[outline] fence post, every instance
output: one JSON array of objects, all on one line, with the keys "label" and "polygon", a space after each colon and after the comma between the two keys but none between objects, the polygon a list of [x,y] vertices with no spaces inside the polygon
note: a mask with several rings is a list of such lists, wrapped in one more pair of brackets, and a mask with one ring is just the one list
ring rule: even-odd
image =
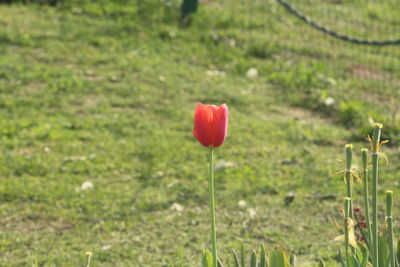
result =
[{"label": "fence post", "polygon": [[198,5],[198,0],[183,0],[183,2],[181,8],[181,19],[182,23],[186,24],[190,23],[190,16],[191,14],[196,12]]}]

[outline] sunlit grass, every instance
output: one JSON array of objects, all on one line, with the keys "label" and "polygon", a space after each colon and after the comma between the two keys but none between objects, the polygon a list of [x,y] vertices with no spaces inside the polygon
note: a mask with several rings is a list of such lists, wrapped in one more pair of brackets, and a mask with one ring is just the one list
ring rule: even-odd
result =
[{"label": "sunlit grass", "polygon": [[[176,21],[178,10],[176,1],[169,7],[155,5],[155,1],[131,3],[126,7],[110,2],[106,5],[71,5],[55,7],[30,5],[0,5],[0,148],[0,180],[0,249],[5,267],[31,264],[36,256],[40,264],[76,266],[86,264],[85,251],[91,251],[96,266],[160,266],[173,262],[198,263],[204,248],[208,247],[207,173],[204,152],[192,137],[193,109],[198,102],[228,104],[231,112],[230,132],[224,147],[216,157],[217,200],[219,204],[217,210],[220,247],[223,254],[243,241],[253,249],[263,242],[267,250],[281,244],[296,254],[300,263],[306,264],[321,257],[330,260],[337,252],[339,245],[333,241],[336,234],[329,217],[340,218],[341,199],[344,194],[343,179],[330,177],[341,165],[335,161],[342,155],[341,147],[353,138],[356,145],[370,129],[368,115],[376,121],[390,121],[392,145],[386,152],[396,162],[398,123],[394,115],[398,109],[395,86],[376,91],[380,75],[389,76],[393,84],[398,84],[398,67],[382,53],[330,40],[289,16],[274,2],[269,2],[272,12],[258,0],[253,13],[242,12],[242,7],[212,1],[202,7],[190,28],[181,28]],[[382,184],[394,184],[397,165],[390,164]],[[295,194],[294,202],[284,208],[284,200],[288,193]],[[258,69],[258,76],[250,80],[246,75],[249,68]],[[354,196],[361,199],[362,186],[354,186]],[[328,96],[337,101],[331,107],[324,104]],[[208,75],[216,71],[225,75]],[[90,181],[93,186],[81,186]],[[241,199],[246,205],[237,205]]]}]

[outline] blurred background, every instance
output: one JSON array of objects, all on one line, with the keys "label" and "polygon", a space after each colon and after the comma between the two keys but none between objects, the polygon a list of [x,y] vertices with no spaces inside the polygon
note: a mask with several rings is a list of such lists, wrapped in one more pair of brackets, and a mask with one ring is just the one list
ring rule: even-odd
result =
[{"label": "blurred background", "polygon": [[[382,167],[381,189],[398,189],[400,120],[399,116],[400,28],[399,2],[394,0],[203,0],[198,2],[194,0],[64,0],[22,1],[2,0],[0,6],[0,253],[3,266],[29,266],[37,259],[41,266],[80,266],[85,264],[85,251],[93,252],[93,266],[166,266],[190,263],[197,267],[202,251],[209,246],[207,191],[207,151],[192,136],[194,108],[198,102],[217,104],[226,103],[230,110],[229,137],[216,152],[217,216],[219,247],[223,256],[243,242],[248,249],[255,248],[262,242],[268,248],[283,246],[296,255],[302,267],[321,258],[334,266],[340,244],[332,240],[339,235],[333,223],[342,219],[339,211],[345,191],[343,177],[331,174],[344,169],[344,144],[351,142],[355,145],[355,167],[361,164],[358,151],[368,145],[365,141],[373,122],[384,123],[383,138],[391,140],[384,150],[389,159],[389,165]],[[355,185],[355,206],[362,206],[361,185]],[[399,205],[395,202],[394,214],[399,212]]]}]

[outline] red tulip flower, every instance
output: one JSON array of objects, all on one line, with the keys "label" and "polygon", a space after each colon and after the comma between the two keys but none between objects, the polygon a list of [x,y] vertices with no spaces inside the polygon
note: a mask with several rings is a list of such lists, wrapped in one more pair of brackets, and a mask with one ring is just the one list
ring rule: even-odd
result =
[{"label": "red tulip flower", "polygon": [[203,146],[211,148],[216,148],[222,145],[227,136],[228,122],[228,108],[226,104],[222,104],[221,106],[198,104],[195,110],[194,121],[194,126],[193,133],[196,138]]},{"label": "red tulip flower", "polygon": [[194,119],[194,126],[193,133],[197,140],[204,146],[209,148],[209,191],[210,213],[211,236],[212,248],[212,257],[213,267],[218,267],[216,228],[215,201],[213,165],[213,149],[222,145],[227,136],[228,120],[228,108],[226,104],[222,104],[221,106],[198,104],[195,110]]}]

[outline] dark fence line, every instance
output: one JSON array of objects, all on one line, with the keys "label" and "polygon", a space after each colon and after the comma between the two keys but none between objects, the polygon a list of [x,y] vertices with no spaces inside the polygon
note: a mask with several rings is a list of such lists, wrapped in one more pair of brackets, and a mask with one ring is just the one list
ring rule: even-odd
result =
[{"label": "dark fence line", "polygon": [[297,17],[309,25],[317,30],[334,37],[342,40],[356,44],[365,45],[385,46],[392,45],[400,45],[400,39],[378,41],[380,40],[369,40],[361,39],[354,37],[338,33],[325,27],[320,25],[309,18],[303,14],[293,6],[284,0],[277,0],[277,2],[287,9],[289,12]]}]

